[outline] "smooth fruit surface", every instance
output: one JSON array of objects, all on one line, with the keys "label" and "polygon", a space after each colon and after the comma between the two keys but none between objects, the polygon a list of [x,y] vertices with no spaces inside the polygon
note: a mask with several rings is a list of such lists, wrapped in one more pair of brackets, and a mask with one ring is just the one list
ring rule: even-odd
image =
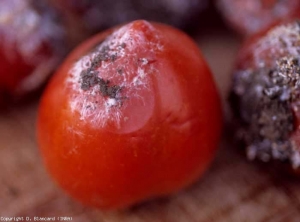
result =
[{"label": "smooth fruit surface", "polygon": [[67,59],[51,81],[42,98],[38,119],[38,142],[46,165],[50,173],[59,184],[74,197],[89,205],[104,208],[112,208],[125,207],[142,200],[172,193],[195,181],[207,168],[212,159],[218,145],[222,121],[219,97],[211,74],[198,48],[189,37],[177,30],[161,24],[151,23],[142,20],[133,22],[98,35],[77,48]]}]

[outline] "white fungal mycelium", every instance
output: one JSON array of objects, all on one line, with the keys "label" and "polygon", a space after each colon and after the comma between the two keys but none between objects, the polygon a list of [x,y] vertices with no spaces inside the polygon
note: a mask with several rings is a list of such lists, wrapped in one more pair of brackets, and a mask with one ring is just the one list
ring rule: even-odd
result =
[{"label": "white fungal mycelium", "polygon": [[[149,41],[144,31],[133,28],[134,23],[130,23],[114,32],[103,42],[97,47],[98,49],[83,57],[73,65],[66,82],[66,86],[71,88],[75,92],[70,100],[70,111],[79,113],[81,120],[89,119],[89,121],[94,123],[95,127],[104,127],[108,122],[112,123],[118,128],[120,125],[121,121],[128,121],[127,117],[123,115],[122,110],[128,105],[127,103],[133,98],[138,99],[142,104],[146,105],[143,101],[143,96],[139,93],[146,90],[150,91],[151,85],[151,76],[157,72],[154,65],[155,53],[163,49],[163,45],[160,43],[158,34],[156,34],[154,40]],[[101,95],[99,84],[92,85],[88,90],[81,89],[82,71],[91,68],[91,63],[99,54],[104,47],[110,47],[105,55],[109,58],[115,57],[116,58],[102,61],[97,70],[97,76],[112,85],[117,84],[120,89],[115,98]],[[149,22],[142,22],[147,32],[156,33],[155,29]],[[118,67],[113,63],[118,62]]]}]

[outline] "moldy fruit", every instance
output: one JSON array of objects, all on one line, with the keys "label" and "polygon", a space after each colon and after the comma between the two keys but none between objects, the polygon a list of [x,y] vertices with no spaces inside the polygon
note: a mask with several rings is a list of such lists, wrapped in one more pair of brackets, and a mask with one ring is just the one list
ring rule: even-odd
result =
[{"label": "moldy fruit", "polygon": [[215,0],[218,6],[225,19],[236,29],[243,35],[247,35],[252,34],[258,32],[267,28],[271,25],[279,22],[283,20],[288,18],[292,18],[296,16],[300,16],[300,0],[235,0]]},{"label": "moldy fruit", "polygon": [[192,183],[205,171],[212,160],[218,145],[222,121],[219,97],[211,74],[196,44],[182,32],[165,25],[139,20],[105,32],[96,36],[79,46],[67,59],[58,71],[48,86],[41,100],[38,119],[38,142],[46,165],[50,173],[60,186],[75,198],[86,204],[102,208],[116,208],[125,207],[143,200],[172,193]]},{"label": "moldy fruit", "polygon": [[299,127],[300,113],[299,109],[300,81],[300,24],[296,21],[280,24],[249,39],[240,53],[238,59],[233,81],[231,98],[233,108],[239,118],[240,130],[240,134],[247,147],[247,152],[249,159],[259,159],[266,162],[272,160],[278,160],[291,163],[294,168],[299,168],[300,164],[300,142],[299,138],[300,134]]},{"label": "moldy fruit", "polygon": [[2,0],[0,3],[0,88],[0,97],[4,97],[4,95],[16,97],[21,96],[37,88],[49,75],[54,69],[59,62],[66,51],[67,50],[63,41],[65,36],[63,27],[56,22],[56,14],[45,1],[15,0]]}]

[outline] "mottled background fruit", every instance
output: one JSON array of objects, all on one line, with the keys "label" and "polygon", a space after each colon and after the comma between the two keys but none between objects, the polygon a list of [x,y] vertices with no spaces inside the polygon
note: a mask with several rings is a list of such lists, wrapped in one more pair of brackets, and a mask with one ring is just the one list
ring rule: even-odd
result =
[{"label": "mottled background fruit", "polygon": [[293,21],[274,26],[270,30],[259,33],[248,40],[240,52],[233,78],[232,103],[233,108],[236,112],[236,117],[239,117],[239,122],[240,126],[239,133],[247,148],[248,159],[259,159],[265,162],[273,160],[279,160],[283,162],[289,162],[296,170],[300,165],[299,130],[299,118],[300,68],[299,64],[300,26],[299,22]]},{"label": "mottled background fruit", "polygon": [[5,94],[11,96],[20,96],[39,87],[40,85],[58,65],[63,56],[67,52],[67,47],[65,43],[65,32],[59,21],[56,13],[43,1],[17,0],[4,0],[0,2],[0,90],[2,95]]},{"label": "mottled background fruit", "polygon": [[94,33],[100,30],[102,30],[118,24],[127,22],[138,19],[144,19],[152,21],[156,21],[182,28],[184,28],[188,25],[195,23],[200,16],[202,11],[207,7],[208,1],[206,0],[165,0],[155,1],[133,0],[87,0],[83,1],[79,0],[68,0],[64,1],[58,0],[48,0],[53,2],[56,7],[65,15],[69,23],[75,24],[87,32]]},{"label": "mottled background fruit", "polygon": [[257,32],[267,28],[269,26],[282,20],[291,17],[300,16],[300,0],[215,0],[220,12],[221,12],[228,23],[231,26],[239,32],[244,35],[250,35]]}]

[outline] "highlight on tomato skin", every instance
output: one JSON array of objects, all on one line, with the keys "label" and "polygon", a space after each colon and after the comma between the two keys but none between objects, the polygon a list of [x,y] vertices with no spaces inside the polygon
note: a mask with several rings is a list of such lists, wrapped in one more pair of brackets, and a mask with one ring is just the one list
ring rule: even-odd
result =
[{"label": "highlight on tomato skin", "polygon": [[45,1],[15,0],[4,0],[0,2],[0,13],[1,17],[0,22],[0,88],[1,93],[0,97],[8,96],[15,97],[21,96],[39,87],[54,69],[59,62],[66,51],[66,47],[62,44],[65,37],[64,28],[56,22],[56,14]]},{"label": "highlight on tomato skin", "polygon": [[205,172],[212,160],[219,142],[222,120],[220,100],[211,73],[196,44],[185,34],[169,26],[139,20],[107,31],[96,36],[79,46],[66,60],[54,76],[43,95],[39,109],[37,131],[38,143],[47,169],[56,182],[74,198],[88,205],[106,209],[124,208],[143,201],[173,193],[193,183]]}]

